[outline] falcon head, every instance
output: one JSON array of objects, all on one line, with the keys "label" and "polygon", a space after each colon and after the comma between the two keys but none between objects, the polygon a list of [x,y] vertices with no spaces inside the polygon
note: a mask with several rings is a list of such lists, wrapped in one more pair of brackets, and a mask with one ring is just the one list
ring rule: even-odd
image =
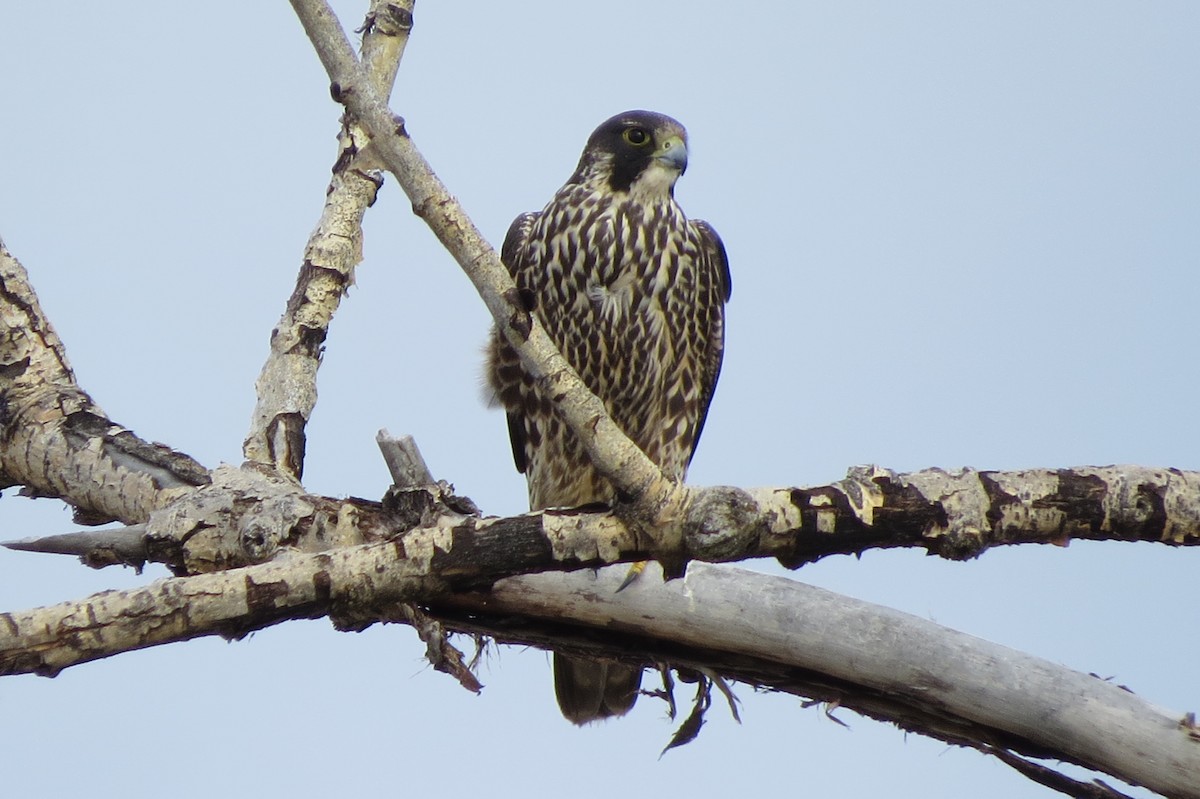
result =
[{"label": "falcon head", "polygon": [[602,123],[590,136],[571,183],[594,183],[614,192],[625,192],[642,196],[649,200],[662,199],[672,196],[674,184],[687,167],[687,135],[683,125],[668,116],[643,110],[635,110],[619,114]]}]

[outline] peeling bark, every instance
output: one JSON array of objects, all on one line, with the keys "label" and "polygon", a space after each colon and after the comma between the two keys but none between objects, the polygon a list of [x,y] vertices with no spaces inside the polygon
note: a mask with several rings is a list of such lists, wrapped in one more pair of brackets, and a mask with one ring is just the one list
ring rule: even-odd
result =
[{"label": "peeling bark", "polygon": [[715,670],[833,702],[957,744],[968,740],[1033,757],[1058,759],[1096,769],[1173,797],[1200,797],[1200,734],[1185,714],[1157,708],[1122,686],[899,612],[786,579],[720,566],[693,563],[684,579],[665,583],[650,578],[629,595],[612,593],[623,574],[609,569],[596,579],[582,580],[573,575],[539,574],[502,581],[487,595],[446,601],[477,615],[583,621],[606,631],[592,636],[624,639],[625,651],[637,651],[650,636],[668,660]]},{"label": "peeling bark", "polygon": [[[143,536],[145,559],[163,561],[179,574],[227,576],[217,612],[203,611],[205,590],[193,598],[199,626],[178,628],[162,640],[145,637],[162,634],[159,623],[147,618],[151,633],[125,633],[112,644],[86,649],[75,663],[154,643],[255,628],[286,619],[329,614],[356,628],[389,617],[378,608],[397,601],[431,602],[448,592],[481,589],[512,575],[578,569],[647,559],[650,543],[613,513],[549,510],[508,518],[480,517],[469,502],[453,495],[444,484],[392,490],[382,503],[307,495],[287,479],[224,466],[213,473],[214,482],[151,516]],[[992,545],[1067,541],[1071,538],[1154,541],[1174,545],[1200,544],[1200,473],[1123,467],[1086,468],[1012,473],[932,470],[903,475],[872,467],[855,470],[838,484],[812,489],[766,489],[748,493],[730,489],[695,489],[702,514],[684,525],[683,549],[698,559],[724,561],[770,556],[794,567],[830,554],[856,553],[872,547],[914,546],[953,559],[976,556]],[[100,618],[117,604],[113,596],[104,595],[27,615],[9,614],[41,629],[60,629],[77,615]],[[113,547],[108,533],[77,536],[69,551],[96,562]],[[19,633],[0,645],[0,673],[31,662]],[[159,594],[132,593],[128,601],[139,608],[159,597],[167,609],[188,581],[163,583]],[[25,540],[19,549],[65,551],[61,536],[43,544]],[[72,664],[71,654],[60,654],[33,669],[55,671]],[[250,586],[274,586],[267,615]],[[229,605],[227,592],[249,592],[243,605]],[[984,485],[1024,486],[1018,493],[982,489]],[[611,610],[601,597],[592,603],[601,616]],[[761,502],[747,507],[745,496],[758,496]],[[1132,507],[1120,503],[1137,496]],[[721,529],[734,519],[736,529]]]},{"label": "peeling bark", "polygon": [[1065,546],[1071,539],[1142,541],[1194,546],[1200,535],[1200,473],[1132,466],[1084,467],[1003,472],[968,469],[953,473],[934,468],[905,475],[872,466],[851,469],[846,479],[826,487],[751,490],[768,529],[765,547],[785,565],[792,568],[834,553],[852,554],[874,547],[922,546],[931,554],[958,560],[976,557],[990,547],[1007,544],[1050,543]]},{"label": "peeling bark", "polygon": [[[976,557],[992,546],[1035,543],[1067,544],[1071,539],[1137,541],[1189,546],[1200,543],[1200,473],[1126,466],[1008,472],[968,470],[950,473],[935,469],[901,475],[878,467],[853,468],[845,479],[827,486],[753,489],[695,488],[682,525],[681,550],[692,560],[724,562],[770,556],[791,569],[833,554],[858,554],[873,548],[917,547],[937,556],[958,560]],[[512,572],[594,566],[647,559],[652,553],[653,542],[615,513],[581,510],[549,510],[500,519],[481,517],[471,500],[455,496],[444,483],[393,489],[382,503],[308,495],[291,481],[251,470],[222,467],[213,472],[213,482],[151,515],[140,551],[122,536],[123,557],[164,563],[179,574],[195,574],[265,562],[283,551],[315,552],[396,538],[415,528],[445,523],[464,530],[503,528],[519,550],[531,545],[540,555],[528,560],[481,563],[481,571],[498,577]],[[73,553],[99,565],[108,565],[102,554],[113,546],[108,531],[19,542],[23,550]]]},{"label": "peeling bark", "polygon": [[629,522],[641,525],[662,542],[660,555],[673,561],[678,558],[672,547],[679,537],[677,523],[687,499],[686,491],[668,479],[608,417],[602,402],[589,392],[534,317],[518,302],[515,284],[497,254],[419,152],[399,117],[394,116],[365,74],[335,16],[324,2],[292,0],[292,5],[329,75],[335,100],[344,104],[372,135],[372,148],[410,199],[414,210],[429,226],[471,280],[502,331],[538,383],[543,395],[557,398],[554,406],[585,448],[596,467],[630,501],[619,510]]},{"label": "peeling bark", "polygon": [[76,383],[61,341],[42,311],[27,274],[18,261],[0,243],[0,399],[0,476],[6,486],[21,485],[27,497],[59,497],[74,507],[78,523],[93,525],[117,519],[130,524],[144,521],[151,511],[209,481],[206,470],[192,459],[165,446],[144,441],[111,420]]},{"label": "peeling bark", "polygon": [[[294,291],[270,338],[270,354],[256,383],[257,402],[250,430],[243,444],[244,457],[250,462],[269,466],[298,480],[303,476],[307,423],[317,402],[316,376],[331,320],[353,280],[354,270],[362,257],[362,221],[366,211],[374,202],[383,180],[369,155],[369,136],[349,115],[343,119],[336,160],[320,218],[306,246]],[[375,1],[365,23],[362,49],[365,78],[386,102],[412,27],[412,2],[392,3]]]}]

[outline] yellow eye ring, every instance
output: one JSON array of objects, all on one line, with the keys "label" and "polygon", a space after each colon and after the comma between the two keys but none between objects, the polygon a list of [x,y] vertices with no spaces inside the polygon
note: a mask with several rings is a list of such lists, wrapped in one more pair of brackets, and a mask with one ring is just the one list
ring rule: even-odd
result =
[{"label": "yellow eye ring", "polygon": [[644,147],[651,143],[651,136],[646,130],[640,127],[631,127],[624,130],[622,136],[625,142],[636,147]]}]

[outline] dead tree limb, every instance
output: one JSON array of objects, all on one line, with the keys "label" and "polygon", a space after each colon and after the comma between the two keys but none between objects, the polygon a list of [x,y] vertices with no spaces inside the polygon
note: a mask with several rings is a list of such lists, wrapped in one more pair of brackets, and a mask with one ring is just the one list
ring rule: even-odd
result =
[{"label": "dead tree limb", "polygon": [[78,522],[91,525],[118,519],[128,524],[144,522],[151,511],[209,481],[207,470],[187,456],[158,444],[144,441],[111,420],[76,382],[61,341],[44,314],[24,268],[0,242],[0,397],[4,398],[0,418],[0,486],[21,485],[26,496],[61,498],[74,508]]},{"label": "dead tree limb", "polygon": [[[256,383],[257,402],[242,450],[248,462],[265,465],[299,480],[303,473],[307,423],[317,402],[316,376],[331,320],[354,277],[354,270],[362,257],[362,221],[366,211],[374,202],[384,179],[364,152],[368,150],[369,137],[349,114],[343,117],[336,158],[320,218],[307,243],[295,287],[282,316],[270,337],[270,353]],[[362,45],[363,67],[368,83],[387,101],[412,27],[412,2],[374,0],[365,25]]]},{"label": "dead tree limb", "polygon": [[[72,604],[0,616],[0,652],[14,639],[23,645],[0,658],[3,670],[52,672],[76,656],[99,657],[112,646],[147,646],[181,638],[184,627],[233,638],[282,620],[331,613],[343,628],[359,629],[374,620],[406,620],[395,604],[429,596],[448,627],[487,632],[504,640],[540,643],[537,634],[522,633],[540,617],[548,626],[544,639],[560,643],[563,624],[596,625],[585,651],[641,662],[657,658],[737,675],[750,682],[781,687],[815,683],[814,695],[953,742],[974,741],[1039,758],[1056,758],[1094,768],[1173,797],[1200,797],[1200,735],[1184,713],[1160,710],[1121,687],[912,617],[788,580],[729,568],[692,564],[685,579],[669,582],[649,579],[620,594],[613,593],[622,573],[606,570],[595,580],[552,574],[512,578],[481,594],[457,595],[445,592],[477,580],[478,543],[433,530],[423,532],[425,551],[398,542],[281,558],[267,564],[194,577],[159,581],[143,589],[102,594],[87,608]],[[512,546],[511,536],[496,530],[493,546]],[[434,570],[455,575],[448,579],[432,579]],[[460,562],[459,544],[472,551]],[[454,560],[466,570],[446,568]]]},{"label": "dead tree limb", "polygon": [[412,202],[414,212],[421,217],[453,256],[475,286],[497,324],[540,385],[543,396],[556,397],[555,407],[586,449],[597,468],[630,502],[621,512],[643,523],[659,541],[655,551],[675,563],[686,491],[668,479],[609,418],[601,402],[583,384],[534,317],[519,301],[514,283],[496,253],[419,152],[400,119],[392,114],[382,97],[374,90],[333,12],[323,0],[292,0],[293,6],[330,77],[332,93],[371,133],[373,149]]},{"label": "dead tree limb", "polygon": [[[921,732],[930,733],[929,724],[941,730],[935,737],[990,741],[1030,756],[1059,759],[1099,770],[1173,797],[1200,797],[1200,732],[1187,714],[1157,708],[1119,685],[899,612],[784,578],[763,576],[728,567],[694,563],[683,580],[664,583],[648,579],[614,598],[611,593],[623,575],[611,570],[587,585],[570,579],[570,575],[540,574],[501,581],[471,609],[497,617],[519,612],[522,618],[587,620],[617,634],[643,635],[649,623],[665,634],[656,636],[695,650],[715,650],[783,664],[848,687],[847,704],[878,696],[948,721],[946,726],[923,719]],[[886,717],[904,726],[905,713],[892,711]],[[705,597],[720,597],[719,604],[698,606]]]},{"label": "dead tree limb", "polygon": [[[43,609],[0,615],[0,671],[52,674],[75,663],[202,634],[233,637],[285,619],[328,615],[345,630],[394,619],[424,625],[422,613],[402,612],[397,603],[418,602],[467,629],[485,629],[508,640],[543,616],[548,642],[571,641],[573,630],[600,626],[614,657],[642,659],[660,650],[713,674],[725,669],[781,688],[800,671],[817,673],[864,706],[945,719],[954,732],[930,732],[1099,768],[1174,796],[1195,796],[1200,781],[1195,724],[1184,714],[1164,713],[1090,677],[1084,680],[931,625],[929,642],[898,613],[863,607],[856,622],[829,609],[847,601],[801,597],[748,576],[735,579],[748,598],[734,602],[721,572],[697,565],[684,580],[665,585],[647,580],[622,596],[600,587],[588,598],[587,576],[503,577],[659,556],[720,561],[768,554],[793,567],[831,553],[886,546],[918,546],[947,557],[973,557],[994,544],[1112,538],[1193,545],[1200,538],[1196,472],[1128,467],[900,475],[876,468],[857,469],[836,485],[814,488],[680,490],[620,434],[516,298],[507,271],[427,165],[386,104],[386,87],[359,63],[325,4],[292,0],[331,77],[335,96],[371,134],[370,148],[398,178],[417,211],[463,265],[503,330],[585,444],[598,467],[633,501],[615,514],[548,513],[505,519],[482,519],[441,487],[405,490],[380,503],[309,496],[296,484],[303,462],[303,437],[320,344],[358,256],[354,229],[374,190],[367,166],[359,163],[355,198],[332,214],[331,226],[349,224],[348,248],[322,263],[324,241],[313,239],[296,296],[277,332],[282,353],[300,355],[298,384],[275,398],[262,393],[245,453],[258,468],[206,470],[183,454],[144,441],[109,421],[75,382],[63,351],[16,260],[0,249],[0,396],[0,479],[33,495],[64,497],[86,522],[113,518],[146,526],[103,541],[83,534],[21,544],[24,549],[67,552],[125,563],[143,555],[186,576]],[[728,604],[750,629],[708,612]],[[343,168],[366,148],[355,132]],[[1037,705],[1015,705],[1026,679]],[[761,622],[784,630],[782,638],[764,635]],[[672,591],[685,613],[669,613]],[[647,601],[627,617],[621,606]],[[320,310],[301,307],[328,298]]]},{"label": "dead tree limb", "polygon": [[[858,554],[874,548],[915,547],[948,559],[968,559],[996,546],[1035,543],[1068,544],[1072,539],[1135,541],[1180,545],[1200,544],[1200,472],[1125,466],[1001,472],[972,470],[950,473],[937,469],[901,474],[877,467],[853,468],[845,479],[827,486],[756,489],[732,494],[722,488],[693,488],[695,502],[680,545],[690,558],[714,563],[769,556],[792,569],[834,554]],[[17,549],[77,555],[92,565],[149,561],[165,563],[179,574],[194,574],[260,563],[286,551],[312,552],[394,538],[421,524],[503,524],[515,536],[539,540],[551,559],[503,566],[510,572],[599,565],[647,558],[652,544],[615,514],[597,511],[551,510],[498,520],[479,517],[471,501],[454,495],[445,484],[415,485],[392,491],[384,503],[309,495],[289,481],[223,466],[212,473],[214,482],[152,515],[150,523],[135,536],[94,530],[15,543]],[[120,559],[105,558],[119,543]],[[739,504],[745,495],[755,500],[750,507]]]}]

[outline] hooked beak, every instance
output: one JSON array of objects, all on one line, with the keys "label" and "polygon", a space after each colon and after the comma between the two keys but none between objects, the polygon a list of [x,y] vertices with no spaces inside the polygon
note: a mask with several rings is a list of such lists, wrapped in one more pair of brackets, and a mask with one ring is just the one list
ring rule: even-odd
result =
[{"label": "hooked beak", "polygon": [[670,169],[677,169],[681,175],[685,172],[687,165],[687,147],[681,136],[673,135],[664,140],[657,150],[654,159]]}]

